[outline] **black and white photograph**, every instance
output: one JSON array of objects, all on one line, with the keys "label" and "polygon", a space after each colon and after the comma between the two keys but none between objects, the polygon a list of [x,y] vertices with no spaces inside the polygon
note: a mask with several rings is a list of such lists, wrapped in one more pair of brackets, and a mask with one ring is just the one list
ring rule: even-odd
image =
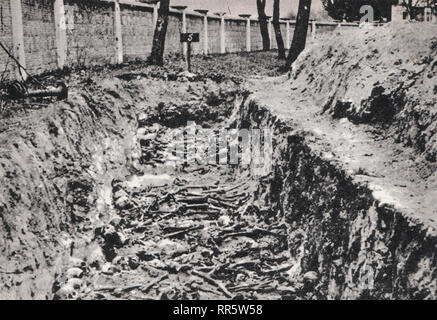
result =
[{"label": "black and white photograph", "polygon": [[0,0],[0,300],[127,301],[156,302],[163,318],[268,318],[270,311],[263,303],[273,303],[289,309],[296,302],[335,300],[437,300],[437,0]]}]

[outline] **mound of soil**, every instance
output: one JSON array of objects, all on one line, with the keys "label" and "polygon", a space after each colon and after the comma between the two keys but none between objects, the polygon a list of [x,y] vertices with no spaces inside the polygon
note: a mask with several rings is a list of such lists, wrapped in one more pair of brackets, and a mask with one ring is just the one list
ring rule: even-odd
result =
[{"label": "mound of soil", "polygon": [[358,29],[338,31],[328,39],[314,43],[296,62],[292,70],[293,89],[302,92],[304,97],[314,99],[317,105],[324,106],[322,110],[337,118],[345,117],[354,123],[366,123],[383,126],[391,136],[408,146],[412,146],[428,160],[435,163],[437,154],[437,86],[436,82],[437,68],[437,26],[433,24],[418,24],[391,23],[381,27],[364,26]]}]

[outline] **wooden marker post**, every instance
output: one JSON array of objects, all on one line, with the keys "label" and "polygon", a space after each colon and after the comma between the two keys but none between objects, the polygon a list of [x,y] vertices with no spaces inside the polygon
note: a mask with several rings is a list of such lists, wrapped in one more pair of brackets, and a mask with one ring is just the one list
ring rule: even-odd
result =
[{"label": "wooden marker post", "polygon": [[191,72],[191,52],[192,50],[191,43],[196,42],[200,42],[200,37],[199,33],[181,33],[181,42],[183,43],[187,43],[187,60],[186,58],[187,66],[187,71],[190,72]]}]

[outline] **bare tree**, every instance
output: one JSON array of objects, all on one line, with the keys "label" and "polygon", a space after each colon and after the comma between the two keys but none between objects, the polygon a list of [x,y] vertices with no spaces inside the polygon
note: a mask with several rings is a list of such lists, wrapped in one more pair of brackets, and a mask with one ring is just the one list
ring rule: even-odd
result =
[{"label": "bare tree", "polygon": [[294,61],[297,59],[301,52],[305,49],[309,20],[312,0],[299,0],[299,5],[298,14],[296,22],[296,26],[293,37],[287,61],[285,66],[286,70],[289,70]]},{"label": "bare tree", "polygon": [[270,50],[270,41],[268,28],[268,24],[267,17],[265,13],[266,0],[257,0],[257,7],[260,26],[261,35],[262,35],[263,46],[263,50],[265,51]]},{"label": "bare tree", "polygon": [[152,51],[149,58],[149,62],[156,65],[162,66],[164,62],[164,57],[165,43],[169,17],[169,10],[170,0],[160,0],[160,7],[158,11],[158,18],[156,24],[153,41]]},{"label": "bare tree", "polygon": [[285,59],[285,51],[284,42],[282,36],[280,22],[280,0],[274,0],[273,9],[273,25],[274,27],[278,50],[278,55],[279,59]]}]

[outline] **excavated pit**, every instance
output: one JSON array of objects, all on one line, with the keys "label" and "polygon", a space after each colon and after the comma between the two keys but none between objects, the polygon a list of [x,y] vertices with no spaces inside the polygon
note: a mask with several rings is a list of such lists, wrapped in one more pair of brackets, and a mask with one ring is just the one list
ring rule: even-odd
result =
[{"label": "excavated pit", "polygon": [[[221,148],[217,142],[217,158],[215,164],[187,163],[189,148],[203,143],[199,141],[192,145],[184,135],[182,158],[175,158],[174,145],[174,129],[190,130],[174,113],[175,109],[189,118],[186,104],[168,109],[159,103],[157,114],[139,115],[137,140],[141,150],[140,165],[144,175],[130,175],[127,180],[112,180],[112,198],[115,210],[108,222],[95,229],[95,242],[99,243],[104,260],[88,261],[76,291],[63,291],[62,282],[69,284],[71,268],[59,277],[54,286],[55,298],[100,299],[116,298],[127,299],[391,299],[416,299],[435,298],[435,232],[386,205],[380,205],[366,186],[353,181],[341,167],[323,158],[307,146],[305,132],[294,130],[291,124],[280,120],[241,91],[226,101],[234,106],[232,114],[225,108],[225,121],[216,122],[218,115],[196,114],[197,119],[205,119],[190,128],[198,133],[206,128],[218,139],[220,130],[264,128],[273,132],[272,170],[262,176],[254,175],[254,159],[246,166],[239,164],[219,164],[219,154],[225,154],[229,163],[230,147]],[[169,160],[182,162],[168,166]]]},{"label": "excavated pit", "polygon": [[[278,117],[249,94],[237,80],[193,79],[181,74],[163,78],[117,71],[113,79],[97,76],[80,78],[68,101],[52,103],[45,112],[30,111],[17,115],[27,127],[4,127],[1,132],[4,147],[1,151],[2,188],[0,193],[1,243],[0,297],[9,298],[106,299],[359,299],[371,298],[436,299],[436,231],[388,205],[379,203],[367,185],[354,180],[341,165],[309,146],[307,133]],[[174,137],[178,129],[186,129],[189,120],[188,128],[217,134],[224,129],[260,129],[273,132],[272,170],[261,175],[255,173],[254,161],[244,164],[206,164],[196,161],[186,162],[190,144],[184,139],[183,155],[172,152],[178,142]],[[217,146],[216,152],[230,158],[230,149]]]}]

